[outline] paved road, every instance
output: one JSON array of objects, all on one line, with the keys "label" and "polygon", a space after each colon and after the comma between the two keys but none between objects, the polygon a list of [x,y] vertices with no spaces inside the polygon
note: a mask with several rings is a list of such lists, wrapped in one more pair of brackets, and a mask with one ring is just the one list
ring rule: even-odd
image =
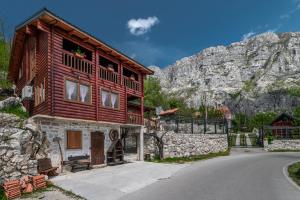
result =
[{"label": "paved road", "polygon": [[283,167],[292,161],[300,160],[300,153],[241,153],[241,151],[236,151],[233,156],[220,158],[199,162],[183,169],[168,179],[162,180],[126,196],[121,199],[126,200],[201,200],[300,200],[300,191],[293,185],[289,182],[283,174]]}]

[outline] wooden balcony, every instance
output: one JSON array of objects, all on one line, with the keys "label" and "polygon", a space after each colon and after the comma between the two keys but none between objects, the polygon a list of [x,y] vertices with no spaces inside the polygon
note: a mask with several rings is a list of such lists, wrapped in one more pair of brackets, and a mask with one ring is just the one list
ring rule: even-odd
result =
[{"label": "wooden balcony", "polygon": [[132,113],[127,113],[127,123],[130,124],[135,124],[142,125],[142,116],[140,114]]},{"label": "wooden balcony", "polygon": [[111,71],[104,67],[100,66],[99,67],[99,78],[102,79],[110,81],[114,83],[119,84],[120,80],[119,82],[120,78],[119,80],[119,74],[117,72]]},{"label": "wooden balcony", "polygon": [[141,90],[141,86],[140,82],[133,80],[132,81],[129,77],[123,76],[123,83],[125,87],[126,85],[126,87],[135,91],[136,91],[140,92]]},{"label": "wooden balcony", "polygon": [[62,54],[62,64],[68,67],[72,67],[71,68],[85,73],[92,74],[92,62],[86,59],[82,58],[75,57],[74,54],[67,51],[63,51]]}]

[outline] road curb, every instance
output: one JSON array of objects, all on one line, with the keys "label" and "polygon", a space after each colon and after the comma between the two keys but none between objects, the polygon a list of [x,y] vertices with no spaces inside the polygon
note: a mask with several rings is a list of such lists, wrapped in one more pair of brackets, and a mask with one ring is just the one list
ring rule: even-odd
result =
[{"label": "road curb", "polygon": [[296,161],[293,161],[289,163],[283,167],[283,174],[286,178],[288,181],[289,182],[297,189],[300,191],[300,186],[293,181],[289,176],[288,171],[288,166],[289,166],[295,163],[300,162],[300,160]]}]

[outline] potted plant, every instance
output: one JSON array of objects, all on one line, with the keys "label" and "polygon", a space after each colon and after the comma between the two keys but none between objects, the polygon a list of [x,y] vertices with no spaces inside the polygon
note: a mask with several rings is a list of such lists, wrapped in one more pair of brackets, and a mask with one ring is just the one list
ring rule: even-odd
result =
[{"label": "potted plant", "polygon": [[74,56],[78,58],[82,59],[86,57],[84,52],[81,51],[79,47],[78,47],[76,51],[74,51]]},{"label": "potted plant", "polygon": [[110,63],[107,68],[108,71],[110,72],[114,72],[114,69],[112,65]]},{"label": "potted plant", "polygon": [[135,76],[132,74],[130,77],[131,82],[132,81],[135,81]]}]

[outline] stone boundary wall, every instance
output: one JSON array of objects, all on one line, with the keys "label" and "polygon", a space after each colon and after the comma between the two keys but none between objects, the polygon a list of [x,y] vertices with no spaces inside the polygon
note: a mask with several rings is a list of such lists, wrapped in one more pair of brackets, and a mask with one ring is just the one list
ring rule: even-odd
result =
[{"label": "stone boundary wall", "polygon": [[[0,113],[0,183],[5,179],[17,179],[24,175],[37,175],[37,160],[35,159],[46,157],[49,143],[45,135],[40,132],[36,131],[36,127],[33,122],[29,120],[25,121],[14,115],[4,113]],[[26,127],[35,131],[24,130]]]},{"label": "stone boundary wall", "polygon": [[264,148],[266,151],[281,150],[300,150],[300,140],[298,139],[296,140],[274,140],[273,139],[272,144],[267,144],[269,143],[265,140],[264,144]]},{"label": "stone boundary wall", "polygon": [[[173,132],[169,132],[163,137],[164,145],[164,158],[171,157],[184,157],[198,155],[203,155],[211,153],[215,153],[225,151],[228,149],[227,134],[182,134]],[[144,140],[145,140],[144,149],[144,153],[149,154],[152,158],[156,155],[158,155],[158,151],[156,145],[155,147],[154,138],[149,136],[145,135]]]}]

